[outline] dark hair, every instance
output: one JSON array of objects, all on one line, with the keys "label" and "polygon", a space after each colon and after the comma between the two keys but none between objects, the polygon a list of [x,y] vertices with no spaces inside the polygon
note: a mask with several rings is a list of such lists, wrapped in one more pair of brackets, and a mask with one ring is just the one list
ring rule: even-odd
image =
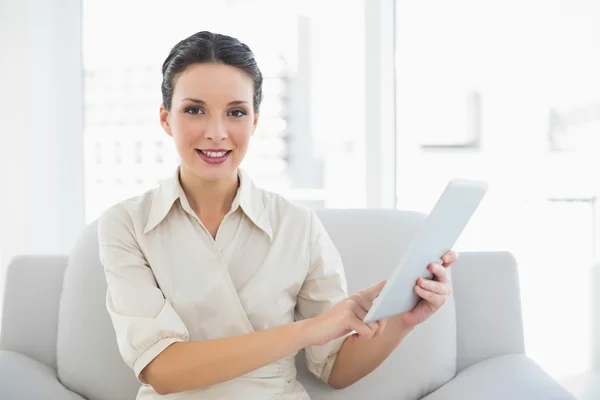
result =
[{"label": "dark hair", "polygon": [[230,36],[203,31],[192,35],[176,44],[171,50],[162,67],[163,78],[161,87],[164,108],[171,109],[174,86],[174,79],[188,67],[195,64],[210,63],[217,63],[236,67],[243,71],[253,79],[254,87],[253,107],[255,112],[258,112],[262,98],[262,86],[263,78],[254,57],[253,53],[248,46],[237,39]]}]

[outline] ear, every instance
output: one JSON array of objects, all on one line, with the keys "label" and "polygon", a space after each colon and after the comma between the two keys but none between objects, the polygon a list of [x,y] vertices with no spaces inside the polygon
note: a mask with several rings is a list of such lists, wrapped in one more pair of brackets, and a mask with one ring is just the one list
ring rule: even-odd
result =
[{"label": "ear", "polygon": [[253,123],[252,131],[252,135],[254,134],[257,127],[258,122],[259,118],[259,113],[255,113]]},{"label": "ear", "polygon": [[168,135],[172,137],[173,136],[169,120],[170,116],[170,115],[169,111],[165,108],[164,104],[161,104],[160,109],[160,123],[163,129]]}]

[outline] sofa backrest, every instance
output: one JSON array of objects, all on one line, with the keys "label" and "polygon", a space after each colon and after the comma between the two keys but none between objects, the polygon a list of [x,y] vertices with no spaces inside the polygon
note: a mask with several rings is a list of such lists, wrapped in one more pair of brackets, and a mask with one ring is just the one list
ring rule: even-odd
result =
[{"label": "sofa backrest", "polygon": [[65,273],[59,313],[57,351],[57,367],[58,377],[63,385],[90,400],[129,400],[135,398],[140,385],[131,369],[123,361],[118,349],[114,330],[105,305],[107,287],[102,265],[99,259],[97,229],[97,221],[86,228],[71,254]]},{"label": "sofa backrest", "polygon": [[13,258],[7,267],[4,284],[4,301],[0,301],[1,305],[0,314],[0,350],[7,350],[19,353],[45,364],[52,369],[56,369],[56,352],[58,308],[64,273],[67,263],[67,255],[24,255]]},{"label": "sofa backrest", "polygon": [[[57,350],[57,364],[58,376],[63,385],[90,400],[127,400],[135,398],[139,385],[133,373],[122,360],[117,347],[114,331],[105,306],[106,282],[98,254],[97,224],[93,223],[87,227],[71,255],[65,273],[59,315]],[[341,399],[386,398],[417,399],[442,385],[454,376],[456,368],[456,322],[453,298],[433,317],[410,334],[384,364],[373,373],[353,386],[341,391],[335,391],[308,375],[302,361],[303,357],[298,357],[299,378],[315,399]],[[350,292],[355,291],[383,279],[387,279],[415,231],[423,219],[422,214],[392,210],[320,210],[318,214],[341,254],[344,261]]]}]

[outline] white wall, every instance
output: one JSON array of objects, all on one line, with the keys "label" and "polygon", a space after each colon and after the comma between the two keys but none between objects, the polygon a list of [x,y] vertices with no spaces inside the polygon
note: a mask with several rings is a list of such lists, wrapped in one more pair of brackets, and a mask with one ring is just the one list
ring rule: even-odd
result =
[{"label": "white wall", "polygon": [[83,226],[84,221],[83,194],[83,121],[81,51],[81,5],[79,0],[2,0],[0,15],[0,144],[0,273],[0,281],[8,261],[17,254],[30,253],[66,253],[73,245]]}]

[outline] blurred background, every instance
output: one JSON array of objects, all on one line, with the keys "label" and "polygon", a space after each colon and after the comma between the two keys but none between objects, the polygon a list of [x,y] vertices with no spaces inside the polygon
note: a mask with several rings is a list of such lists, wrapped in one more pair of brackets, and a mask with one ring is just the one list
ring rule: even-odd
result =
[{"label": "blurred background", "polygon": [[209,30],[236,36],[253,48],[265,78],[261,120],[244,165],[258,184],[313,208],[386,207],[429,212],[449,179],[457,177],[489,180],[490,191],[457,245],[457,250],[510,250],[520,263],[527,354],[563,383],[600,366],[600,297],[597,292],[600,273],[595,265],[600,247],[598,203],[600,188],[600,3],[596,0],[372,0],[238,0],[218,1],[196,0],[147,1],[135,0],[1,0],[0,112],[3,127],[0,137],[0,269],[18,253],[68,253],[84,225],[93,221],[111,204],[146,191],[171,174],[178,162],[173,144],[158,123],[162,63],[174,43],[198,31]]}]

